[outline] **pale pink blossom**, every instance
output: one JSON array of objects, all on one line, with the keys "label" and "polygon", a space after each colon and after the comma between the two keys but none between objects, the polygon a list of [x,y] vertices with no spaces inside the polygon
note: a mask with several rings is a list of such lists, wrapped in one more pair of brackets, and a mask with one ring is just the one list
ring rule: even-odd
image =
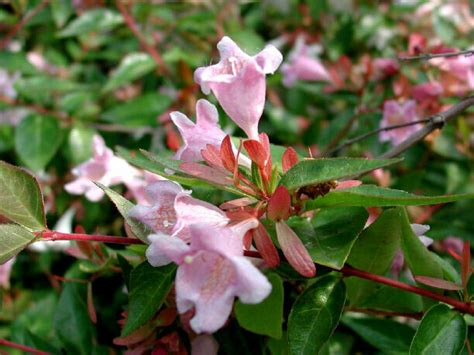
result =
[{"label": "pale pink blossom", "polygon": [[391,58],[377,58],[373,60],[373,65],[376,79],[382,78],[396,74],[399,70],[400,66],[398,62],[395,60]]},{"label": "pale pink blossom", "polygon": [[146,197],[148,205],[137,204],[129,213],[129,216],[138,220],[153,230],[151,231],[165,233],[170,235],[174,233],[177,217],[175,207],[175,202],[178,196],[186,196],[190,194],[190,191],[185,190],[178,184],[174,182],[166,180],[153,183],[145,189]]},{"label": "pale pink blossom", "polygon": [[411,93],[414,99],[418,101],[427,101],[437,99],[444,91],[444,87],[438,82],[434,81],[432,82],[428,82],[416,85],[412,88]]},{"label": "pale pink blossom", "polygon": [[292,86],[296,80],[311,81],[324,81],[331,82],[332,80],[330,74],[319,60],[317,59],[310,46],[306,45],[303,37],[298,37],[294,47],[289,57],[289,62],[282,65],[283,80],[283,84],[288,87]]},{"label": "pale pink blossom", "polygon": [[[454,75],[458,79],[464,83],[468,89],[474,89],[474,56],[457,56],[452,58],[436,58],[430,61],[431,64],[448,73]],[[456,51],[456,49],[453,49],[449,51]]]},{"label": "pale pink blossom", "polygon": [[[416,102],[412,100],[407,101],[402,104],[394,100],[389,100],[384,102],[383,117],[380,126],[382,128],[389,126],[408,123],[419,120],[416,110]],[[391,141],[393,145],[399,144],[414,132],[420,129],[421,125],[419,124],[415,124],[410,126],[380,132],[379,137],[380,141]]]},{"label": "pale pink blossom", "polygon": [[209,144],[219,147],[226,134],[222,130],[219,125],[218,113],[216,107],[206,100],[202,99],[196,103],[196,124],[180,112],[172,112],[170,115],[173,122],[177,127],[184,141],[184,145],[176,152],[175,158],[187,162],[198,161],[202,160],[201,151]]},{"label": "pale pink blossom", "polygon": [[[429,231],[430,227],[429,225],[415,224],[411,224],[412,231],[419,239],[425,247],[429,246],[433,243],[433,239],[425,236],[424,234]],[[402,268],[404,264],[404,258],[403,253],[400,249],[396,254],[392,262],[391,273],[395,275],[399,275]]]},{"label": "pale pink blossom", "polygon": [[148,199],[146,191],[146,188],[156,182],[165,180],[165,178],[145,170],[142,174],[135,177],[125,183],[127,187],[129,192],[135,200],[137,204],[148,204]]},{"label": "pale pink blossom", "polygon": [[15,258],[12,258],[2,264],[0,264],[0,287],[7,289],[10,285],[10,276],[13,265],[15,261]]},{"label": "pale pink blossom", "polygon": [[129,183],[138,177],[142,176],[140,171],[134,168],[124,160],[115,156],[111,149],[107,148],[103,139],[100,135],[93,136],[93,157],[87,161],[74,168],[72,172],[77,178],[73,181],[65,185],[65,190],[70,193],[79,195],[84,194],[91,201],[98,201],[104,196],[104,192],[100,188],[94,184],[94,180],[106,186],[110,186],[122,183]]},{"label": "pale pink blossom", "polygon": [[223,37],[217,45],[220,55],[219,63],[206,67],[201,67],[196,70],[194,76],[195,80],[201,87],[202,91],[206,94],[213,92],[223,109],[236,124],[252,139],[258,140],[258,123],[264,109],[266,90],[266,84],[265,75],[274,72],[282,62],[282,55],[274,46],[269,45],[256,55],[252,57],[242,51],[235,42],[228,37]]},{"label": "pale pink blossom", "polygon": [[462,255],[463,251],[463,245],[464,243],[462,239],[458,238],[459,237],[450,236],[441,241],[441,245],[443,249],[447,251],[451,250],[460,255]]},{"label": "pale pink blossom", "polygon": [[[210,226],[206,224],[193,224],[189,226],[191,238],[190,245],[179,238],[160,233],[148,236],[151,243],[150,248],[158,249],[170,260],[178,264],[176,279],[176,301],[179,314],[195,309],[194,317],[190,320],[190,327],[197,333],[210,333],[214,332],[223,326],[232,310],[234,298],[238,297],[241,302],[253,304],[262,302],[271,292],[271,285],[265,277],[248,259],[243,256],[243,239],[229,228]],[[163,265],[163,258],[147,257],[150,264],[154,266]],[[253,225],[247,227],[256,227],[257,222]]]}]

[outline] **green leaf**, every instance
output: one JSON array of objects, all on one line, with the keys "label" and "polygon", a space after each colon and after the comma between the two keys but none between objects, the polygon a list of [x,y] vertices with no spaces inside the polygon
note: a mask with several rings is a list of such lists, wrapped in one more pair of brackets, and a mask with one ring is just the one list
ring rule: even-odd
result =
[{"label": "green leaf", "polygon": [[283,309],[284,292],[282,279],[276,274],[272,273],[266,276],[272,285],[272,293],[262,302],[258,304],[245,304],[239,301],[236,302],[235,309],[236,317],[241,327],[254,333],[271,336],[271,337],[279,339],[282,335]]},{"label": "green leaf", "polygon": [[157,122],[156,117],[162,113],[168,108],[172,101],[169,96],[155,93],[148,93],[125,103],[117,105],[110,109],[104,112],[101,116],[103,120],[114,123],[133,126],[141,126],[145,125],[152,126],[156,126]]},{"label": "green leaf", "polygon": [[16,255],[29,245],[35,238],[35,235],[26,229],[18,225],[12,224],[0,224],[0,264],[2,264]]},{"label": "green leaf", "polygon": [[113,72],[103,89],[103,93],[109,92],[121,86],[141,77],[155,69],[156,63],[150,55],[146,53],[131,53],[123,58],[117,69]]},{"label": "green leaf", "polygon": [[453,195],[431,196],[424,196],[412,194],[404,191],[380,187],[373,185],[361,185],[356,187],[340,190],[334,190],[323,196],[307,202],[305,205],[305,210],[311,210],[323,207],[340,206],[360,206],[364,207],[405,206],[426,205],[444,203],[467,199],[474,197],[473,193]]},{"label": "green leaf", "polygon": [[172,286],[176,270],[176,265],[170,264],[160,267],[152,267],[146,260],[131,271],[130,280],[130,287],[128,317],[121,335],[125,336],[137,329],[153,317],[162,305]]},{"label": "green leaf", "polygon": [[[357,306],[361,308],[381,310],[406,313],[412,313],[421,312],[423,309],[422,297],[416,294],[391,287],[390,286],[378,285],[373,284],[372,290]],[[355,278],[350,281],[358,281]],[[366,281],[360,279],[359,281]]]},{"label": "green leaf", "polygon": [[[91,354],[91,350],[93,345],[94,335],[94,328],[88,314],[86,297],[87,287],[85,283],[71,282],[64,283],[64,285],[54,316],[53,324],[55,332],[62,343],[67,353],[76,354],[82,354],[86,355]],[[84,279],[84,275],[78,271],[76,266],[64,276],[68,278]]]},{"label": "green leaf", "polygon": [[70,159],[73,164],[77,165],[87,160],[92,157],[93,137],[95,133],[95,129],[78,124],[76,124],[70,131],[68,136],[67,143],[67,151]]},{"label": "green leaf", "polygon": [[425,354],[431,355],[458,354],[462,351],[467,334],[467,328],[465,320],[460,313],[451,309],[446,305],[440,304],[431,308],[424,316],[418,328],[411,344],[409,353],[410,355]]},{"label": "green leaf", "polygon": [[12,72],[19,72],[23,74],[29,74],[29,75],[37,73],[37,71],[33,65],[28,61],[24,52],[18,52],[0,51],[0,68]]},{"label": "green leaf", "polygon": [[85,85],[69,80],[51,77],[49,76],[36,76],[34,77],[23,77],[15,81],[14,87],[17,91],[19,95],[27,98],[35,102],[45,103],[51,103],[54,96],[76,90],[85,90]]},{"label": "green leaf", "polygon": [[104,8],[100,8],[87,11],[82,14],[69,23],[66,28],[59,32],[59,37],[68,37],[86,34],[90,32],[96,32],[110,30],[123,23],[123,18],[118,12]]},{"label": "green leaf", "polygon": [[71,0],[63,0],[59,1],[52,1],[50,4],[51,8],[52,16],[57,27],[59,28],[63,27],[66,22],[70,16],[74,13],[74,8],[73,8]]},{"label": "green leaf", "polygon": [[136,237],[142,241],[146,244],[150,244],[149,243],[147,236],[152,233],[145,225],[138,221],[128,216],[129,212],[135,205],[113,190],[101,184],[96,182],[96,185],[100,187],[107,195],[115,205],[127,224],[129,225]]},{"label": "green leaf", "polygon": [[403,324],[387,319],[360,318],[342,317],[342,323],[350,328],[368,343],[383,352],[389,354],[406,354],[410,347],[410,342],[415,332],[412,328],[407,325]]},{"label": "green leaf", "polygon": [[328,275],[321,278],[303,292],[295,302],[290,313],[288,321],[288,337],[290,354],[306,354],[311,355],[316,354],[330,337],[338,324],[345,302],[345,289],[344,284],[340,278],[332,275]]},{"label": "green leaf", "polygon": [[[348,258],[347,263],[356,268],[362,270],[375,274],[382,275],[388,271],[392,263],[394,257],[400,246],[401,233],[400,226],[403,211],[400,209],[390,209],[383,212],[375,222],[362,232],[354,245]],[[373,293],[378,284],[368,280],[362,280],[355,278],[350,278],[345,281],[347,286],[348,297],[352,305],[360,302]]]},{"label": "green leaf", "polygon": [[314,230],[314,239],[310,240],[303,240],[304,243],[312,258],[316,263],[338,269],[343,267],[357,238],[364,227],[368,217],[368,213],[364,208],[356,207],[347,207],[341,208],[337,207],[320,210],[313,218],[312,223]]},{"label": "green leaf", "polygon": [[57,120],[53,117],[37,115],[30,115],[21,121],[21,123],[16,127],[15,134],[15,149],[19,156],[26,166],[35,171],[42,171],[52,158],[53,158],[59,147],[61,142],[61,130]]},{"label": "green leaf", "polygon": [[401,161],[401,159],[373,160],[362,158],[324,158],[320,159],[311,159],[301,161],[292,167],[281,179],[280,184],[285,186],[290,190],[294,190],[301,187],[349,177],[362,174],[378,168],[384,167]]},{"label": "green leaf", "polygon": [[34,177],[22,169],[0,161],[0,214],[30,230],[35,231],[46,229],[46,221],[42,194],[38,183]]}]

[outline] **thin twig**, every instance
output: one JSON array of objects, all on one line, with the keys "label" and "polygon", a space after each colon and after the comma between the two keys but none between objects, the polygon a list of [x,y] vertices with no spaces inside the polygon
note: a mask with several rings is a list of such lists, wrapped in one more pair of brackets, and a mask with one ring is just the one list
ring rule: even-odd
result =
[{"label": "thin twig", "polygon": [[41,240],[40,238],[39,241],[56,241],[63,240],[78,241],[99,242],[119,244],[143,244],[142,240],[131,238],[126,237],[104,236],[83,234],[73,233],[63,233],[55,231],[42,231],[33,233],[37,236],[41,236]]},{"label": "thin twig", "polygon": [[37,14],[48,4],[49,0],[43,0],[43,1],[25,15],[5,36],[0,42],[0,50],[4,49],[9,43],[13,37],[17,34],[17,32],[21,30],[26,24],[28,22]]},{"label": "thin twig", "polygon": [[154,60],[158,65],[158,70],[162,73],[167,73],[168,71],[166,65],[161,56],[153,45],[150,45],[147,40],[143,35],[137,25],[133,17],[130,13],[128,9],[126,4],[121,0],[115,0],[115,3],[122,15],[126,24],[135,36],[139,42],[142,47],[151,55]]},{"label": "thin twig", "polygon": [[0,95],[0,102],[2,102],[9,105],[18,107],[22,107],[43,115],[49,115],[67,123],[72,123],[74,119],[66,114],[61,112],[57,112],[53,110],[48,109],[42,106],[34,104],[25,103],[21,101],[13,99],[3,95]]},{"label": "thin twig", "polygon": [[435,58],[446,58],[460,56],[464,55],[465,56],[470,56],[474,55],[474,50],[463,50],[463,51],[440,53],[431,54],[431,53],[422,54],[415,56],[411,56],[401,57],[397,58],[401,61],[416,60],[429,60]]},{"label": "thin twig", "polygon": [[394,157],[402,153],[423,139],[435,130],[440,129],[459,114],[474,104],[474,96],[469,96],[445,111],[432,116],[429,118],[429,122],[422,128],[411,135],[408,138],[379,157],[383,159]]},{"label": "thin twig", "polygon": [[358,142],[378,133],[406,127],[422,123],[427,123],[432,119],[428,118],[428,119],[419,120],[407,123],[389,126],[378,128],[348,140],[342,144],[327,153],[328,157],[336,153],[342,149],[357,142]]},{"label": "thin twig", "polygon": [[456,309],[465,313],[474,314],[474,308],[470,302],[464,302],[442,295],[433,292],[416,286],[406,284],[402,282],[378,275],[359,270],[346,265],[340,271],[346,276],[354,276],[397,288],[429,298],[451,305]]},{"label": "thin twig", "polygon": [[50,354],[50,353],[35,349],[24,345],[11,342],[4,339],[0,339],[0,345],[2,345],[11,348],[17,349],[34,354],[41,355],[46,355]]},{"label": "thin twig", "polygon": [[384,311],[372,309],[347,308],[346,311],[353,312],[371,314],[381,316],[394,316],[411,318],[419,320],[423,317],[423,312],[410,313],[394,312]]}]

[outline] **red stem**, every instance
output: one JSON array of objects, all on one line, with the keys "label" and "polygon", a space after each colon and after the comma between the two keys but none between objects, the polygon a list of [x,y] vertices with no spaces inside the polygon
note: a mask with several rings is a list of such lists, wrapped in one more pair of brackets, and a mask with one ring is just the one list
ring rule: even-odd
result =
[{"label": "red stem", "polygon": [[122,15],[126,24],[138,40],[141,46],[151,55],[154,60],[158,65],[158,69],[161,73],[165,73],[168,71],[165,63],[158,52],[153,45],[150,45],[139,29],[138,26],[129,11],[126,4],[124,4],[122,0],[116,0],[115,3]]},{"label": "red stem", "polygon": [[423,296],[431,298],[450,305],[459,310],[470,314],[474,314],[474,309],[470,302],[464,302],[445,296],[436,293],[416,286],[410,285],[382,276],[369,273],[368,272],[356,269],[349,266],[344,266],[340,271],[346,276],[354,276],[365,279],[370,280],[393,287],[397,288]]},{"label": "red stem", "polygon": [[34,354],[41,355],[46,355],[50,354],[50,353],[39,350],[23,345],[11,342],[4,339],[0,339],[0,345],[4,345],[4,346],[17,349]]},{"label": "red stem", "polygon": [[125,237],[104,236],[83,234],[73,233],[63,233],[55,231],[44,231],[40,232],[35,232],[36,236],[42,235],[41,241],[54,241],[63,240],[80,241],[99,242],[121,244],[143,244],[142,240]]}]

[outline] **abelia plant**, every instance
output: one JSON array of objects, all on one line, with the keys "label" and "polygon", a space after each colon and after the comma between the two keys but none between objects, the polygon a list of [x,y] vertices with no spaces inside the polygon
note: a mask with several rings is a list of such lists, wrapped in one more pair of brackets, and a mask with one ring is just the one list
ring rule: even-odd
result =
[{"label": "abelia plant", "polygon": [[[472,353],[469,329],[474,312],[469,217],[462,215],[472,207],[473,193],[467,123],[461,119],[457,127],[450,122],[474,104],[472,96],[454,102],[456,95],[472,90],[472,61],[417,32],[406,34],[406,27],[396,28],[407,36],[399,61],[393,53],[378,50],[350,60],[343,37],[353,21],[341,15],[344,5],[336,5],[334,24],[314,5],[300,4],[298,26],[271,43],[245,46],[257,54],[249,55],[231,29],[226,37],[224,12],[217,18],[216,63],[202,66],[212,58],[184,14],[176,19],[176,38],[189,37],[199,50],[189,57],[177,47],[162,57],[154,42],[166,32],[145,36],[133,17],[150,13],[166,23],[173,12],[169,6],[116,1],[114,10],[89,2],[42,3],[30,9],[25,21],[42,13],[53,18],[74,65],[63,67],[59,52],[34,48],[24,55],[11,48],[0,54],[0,64],[19,69],[20,73],[0,72],[0,101],[9,106],[25,106],[30,112],[15,128],[15,151],[26,169],[0,160],[0,288],[5,291],[0,316],[0,346],[35,353],[215,354],[219,353],[310,354],[370,353],[449,354]],[[132,36],[113,44],[128,51],[106,79],[90,62],[116,56],[102,47],[124,23]],[[329,31],[341,21],[331,46],[312,34],[313,15],[317,12]],[[57,140],[65,126],[69,130],[64,158],[47,168],[63,142]],[[424,66],[429,75],[418,75],[403,66],[419,58],[433,60]],[[368,45],[381,49],[394,29],[375,32]],[[97,93],[94,85],[75,86],[76,76],[105,81]],[[35,92],[36,70],[54,77],[59,82],[42,83]],[[61,253],[33,246],[63,242]],[[31,263],[36,267],[20,283],[16,275]],[[167,82],[175,73],[182,86],[179,92]],[[28,281],[44,289],[18,292]],[[258,20],[250,4],[246,26]],[[0,45],[9,47],[21,24]],[[127,40],[137,38],[140,52],[128,52],[134,48]],[[367,12],[361,24],[380,20]],[[419,12],[432,12],[434,4],[420,6]],[[448,4],[435,17],[458,8]],[[55,88],[50,95],[40,90],[50,85]],[[92,123],[96,114],[106,123]],[[22,79],[26,81],[31,90],[22,90]],[[66,25],[74,10],[79,14]],[[435,173],[422,170],[428,165]]]}]

